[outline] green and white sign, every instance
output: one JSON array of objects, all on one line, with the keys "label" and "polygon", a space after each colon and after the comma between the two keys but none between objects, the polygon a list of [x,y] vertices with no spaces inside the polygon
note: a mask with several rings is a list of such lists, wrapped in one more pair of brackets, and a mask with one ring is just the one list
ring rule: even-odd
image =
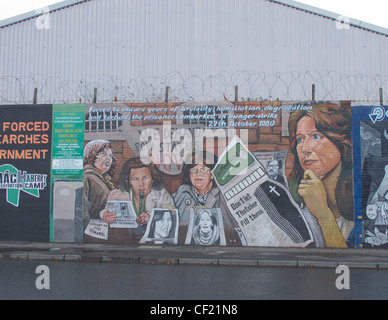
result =
[{"label": "green and white sign", "polygon": [[53,105],[53,135],[52,158],[52,174],[55,175],[67,176],[82,175],[83,171],[83,154],[84,132],[85,106],[84,104],[75,104],[71,105]]}]

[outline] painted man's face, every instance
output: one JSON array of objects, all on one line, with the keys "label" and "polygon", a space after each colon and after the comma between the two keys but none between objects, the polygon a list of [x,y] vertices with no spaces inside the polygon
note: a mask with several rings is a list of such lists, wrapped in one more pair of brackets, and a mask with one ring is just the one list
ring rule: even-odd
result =
[{"label": "painted man's face", "polygon": [[271,178],[276,178],[279,172],[279,164],[277,160],[273,160],[268,163],[267,169],[268,173]]}]

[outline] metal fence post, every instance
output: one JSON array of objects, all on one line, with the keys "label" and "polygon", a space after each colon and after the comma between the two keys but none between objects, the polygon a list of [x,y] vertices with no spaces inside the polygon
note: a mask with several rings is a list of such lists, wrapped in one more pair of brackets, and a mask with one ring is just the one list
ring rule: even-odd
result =
[{"label": "metal fence post", "polygon": [[37,104],[37,100],[38,90],[37,88],[34,88],[33,103],[33,104]]},{"label": "metal fence post", "polygon": [[315,84],[312,84],[312,101],[315,101]]},{"label": "metal fence post", "polygon": [[170,87],[166,86],[165,95],[165,102],[167,103],[169,100],[169,91]]},{"label": "metal fence post", "polygon": [[380,105],[381,106],[383,106],[384,102],[383,95],[383,88],[380,88],[379,91]]},{"label": "metal fence post", "polygon": [[97,103],[97,88],[94,88],[94,90],[93,103]]}]

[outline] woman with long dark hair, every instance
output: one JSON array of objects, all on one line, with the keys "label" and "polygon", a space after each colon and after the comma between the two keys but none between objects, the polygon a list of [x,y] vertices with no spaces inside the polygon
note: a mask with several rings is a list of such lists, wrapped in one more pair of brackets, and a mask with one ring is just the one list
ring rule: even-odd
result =
[{"label": "woman with long dark hair", "polygon": [[[135,241],[138,242],[145,231],[145,227],[149,221],[151,210],[154,208],[162,208],[164,207],[175,208],[174,202],[172,197],[165,188],[163,179],[156,165],[149,159],[137,157],[128,160],[123,164],[118,183],[118,188],[110,192],[107,200],[131,201],[137,217],[136,222],[144,227],[143,229],[129,229],[129,242]],[[100,212],[101,219],[108,223],[112,223],[116,221],[117,217],[115,212],[110,212],[106,208]],[[115,237],[125,239],[118,230]]]}]

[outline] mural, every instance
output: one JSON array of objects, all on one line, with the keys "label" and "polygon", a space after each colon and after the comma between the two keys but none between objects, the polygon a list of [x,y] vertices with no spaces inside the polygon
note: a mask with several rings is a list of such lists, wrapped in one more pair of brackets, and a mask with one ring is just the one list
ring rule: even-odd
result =
[{"label": "mural", "polygon": [[[165,209],[174,214],[178,237],[169,237],[171,243],[198,245],[271,246],[292,247],[353,247],[354,231],[353,181],[351,104],[331,103],[310,105],[279,102],[212,103],[197,105],[193,103],[169,104],[145,104],[87,105],[85,140],[91,140],[85,145],[84,162],[85,217],[88,222],[85,241],[105,241],[117,243],[139,243],[151,238],[146,235],[153,213]],[[130,223],[125,226],[116,222],[122,215],[123,207],[116,203],[125,201]],[[97,225],[98,237],[89,236]],[[159,244],[165,242],[159,236]]]},{"label": "mural", "polygon": [[355,147],[355,160],[354,164],[355,178],[355,199],[357,199],[355,214],[358,222],[359,236],[357,240],[357,245],[365,247],[379,247],[383,248],[388,247],[388,185],[388,135],[387,130],[388,120],[385,108],[381,107],[356,107],[354,110],[354,116],[353,120],[354,124]]},{"label": "mural", "polygon": [[[388,245],[388,176],[386,167],[388,163],[388,133],[385,128],[386,111],[381,107],[351,107],[350,101],[335,101],[320,103],[276,101],[242,102],[214,102],[205,103],[129,103],[26,106],[2,106],[0,146],[0,197],[6,199],[5,217],[0,224],[2,239],[40,241],[167,245],[297,247],[347,248],[352,247],[383,247]],[[20,207],[22,203],[34,210],[29,225],[25,225],[26,209]],[[21,194],[19,208],[11,196],[15,194]],[[30,140],[21,141],[28,134]],[[39,222],[38,228],[29,228]]]}]

